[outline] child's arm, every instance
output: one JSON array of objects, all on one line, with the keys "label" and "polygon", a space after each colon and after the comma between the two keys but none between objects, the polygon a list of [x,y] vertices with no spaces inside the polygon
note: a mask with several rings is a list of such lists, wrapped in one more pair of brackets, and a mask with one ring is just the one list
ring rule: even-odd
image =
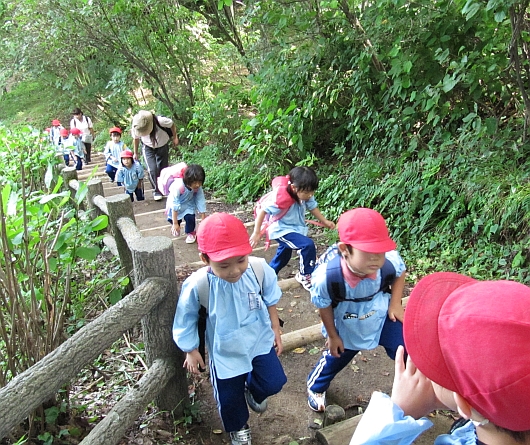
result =
[{"label": "child's arm", "polygon": [[178,222],[178,213],[176,210],[172,209],[172,219],[173,223],[171,231],[173,236],[180,236],[180,226]]},{"label": "child's arm", "polygon": [[195,374],[199,374],[200,372],[199,368],[205,370],[205,365],[201,355],[197,348],[185,354],[186,356],[183,366],[187,369],[188,372]]},{"label": "child's arm", "polygon": [[250,237],[250,244],[253,248],[257,246],[261,238],[261,227],[264,219],[266,215],[266,211],[262,208],[257,215],[256,217],[254,230]]},{"label": "child's arm", "polygon": [[403,272],[400,277],[397,277],[391,287],[391,297],[388,310],[388,315],[391,320],[395,322],[397,320],[403,322],[404,312],[402,305],[402,299],[406,276],[406,272]]},{"label": "child's arm", "polygon": [[330,229],[334,229],[335,227],[335,223],[326,219],[322,214],[318,208],[318,207],[313,208],[315,209],[310,210],[310,213],[319,221],[326,227]]},{"label": "child's arm", "polygon": [[277,312],[276,305],[272,305],[267,307],[271,321],[271,326],[274,332],[275,336],[275,346],[278,357],[283,351],[283,346],[281,338],[281,334],[279,318]]},{"label": "child's arm", "polygon": [[320,316],[325,327],[328,337],[326,343],[331,355],[335,357],[339,357],[344,350],[344,346],[343,342],[336,329],[334,319],[333,308],[330,304],[328,307],[319,309]]}]

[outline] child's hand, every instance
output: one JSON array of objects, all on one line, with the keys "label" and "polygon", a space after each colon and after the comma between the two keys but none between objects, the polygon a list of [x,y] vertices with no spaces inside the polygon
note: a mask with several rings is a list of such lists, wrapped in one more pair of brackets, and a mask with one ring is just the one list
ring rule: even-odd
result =
[{"label": "child's hand", "polygon": [[325,220],[324,223],[325,227],[329,228],[330,229],[334,229],[335,227],[335,223],[329,220]]},{"label": "child's hand", "polygon": [[283,351],[283,345],[281,337],[281,332],[279,327],[277,328],[273,328],[273,329],[275,336],[275,342],[274,346],[278,357]]},{"label": "child's hand", "polygon": [[172,235],[176,237],[180,236],[180,224],[179,226],[178,223],[172,225],[171,230]]},{"label": "child's hand", "polygon": [[193,351],[186,353],[186,358],[183,365],[187,370],[189,372],[195,374],[200,374],[199,366],[201,369],[205,369],[205,365],[201,355],[197,349],[194,349]]},{"label": "child's hand", "polygon": [[250,244],[252,248],[256,247],[258,245],[261,238],[261,235],[258,233],[253,232],[249,239]]},{"label": "child's hand", "polygon": [[341,353],[344,352],[344,347],[343,342],[340,336],[336,335],[338,336],[328,337],[326,341],[326,345],[329,350],[331,355],[335,357],[340,357]]},{"label": "child's hand", "polygon": [[404,310],[402,305],[399,301],[394,303],[391,299],[388,310],[388,315],[390,319],[394,322],[397,320],[403,322],[404,316]]},{"label": "child's hand", "polygon": [[405,414],[418,419],[429,414],[433,410],[442,408],[442,405],[437,398],[433,388],[433,383],[418,370],[409,356],[405,367],[404,356],[404,350],[403,346],[399,346],[396,354],[395,363],[395,374],[392,391],[391,400],[403,410]]}]

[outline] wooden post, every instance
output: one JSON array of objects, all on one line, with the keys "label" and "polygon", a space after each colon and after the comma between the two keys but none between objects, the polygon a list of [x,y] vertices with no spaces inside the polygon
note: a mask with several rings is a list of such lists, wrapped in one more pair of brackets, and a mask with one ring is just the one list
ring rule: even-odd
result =
[{"label": "wooden post", "polygon": [[[107,208],[109,219],[109,224],[116,243],[116,247],[119,255],[121,265],[125,275],[131,276],[133,268],[133,259],[126,238],[122,232],[118,227],[118,220],[121,218],[128,218],[134,222],[135,220],[131,201],[129,195],[125,194],[118,194],[107,198],[106,197]],[[127,293],[132,290],[132,283],[126,290]]]},{"label": "wooden post", "polygon": [[87,186],[88,189],[86,197],[86,202],[85,204],[87,211],[92,211],[91,217],[94,219],[102,213],[96,205],[95,205],[93,200],[95,196],[103,196],[104,194],[102,181],[98,178],[93,178],[88,181]]},{"label": "wooden post", "polygon": [[159,408],[163,410],[174,410],[177,417],[183,415],[183,409],[189,405],[186,372],[182,365],[184,361],[184,353],[178,349],[172,338],[172,328],[174,315],[178,298],[178,285],[175,270],[175,260],[173,244],[170,238],[161,236],[145,237],[133,240],[129,244],[133,259],[134,270],[133,275],[135,287],[144,280],[150,277],[162,277],[168,279],[171,283],[163,301],[146,316],[142,319],[142,323],[147,362],[149,366],[158,358],[175,363],[176,374],[158,396],[156,402]]},{"label": "wooden post", "polygon": [[315,435],[320,444],[325,445],[339,445],[348,444],[362,416],[363,415],[359,415],[334,424],[317,431]]},{"label": "wooden post", "polygon": [[64,186],[63,184],[64,189],[70,191],[75,194],[75,190],[71,189],[69,184],[70,180],[77,180],[78,178],[77,170],[73,167],[64,167],[62,171],[62,175],[64,182]]}]

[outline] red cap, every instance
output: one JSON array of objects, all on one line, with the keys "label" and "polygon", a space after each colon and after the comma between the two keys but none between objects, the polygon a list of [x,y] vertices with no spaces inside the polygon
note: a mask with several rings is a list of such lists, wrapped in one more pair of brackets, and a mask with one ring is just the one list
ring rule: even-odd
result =
[{"label": "red cap", "polygon": [[120,154],[120,158],[133,158],[133,154],[132,151],[128,150],[123,150]]},{"label": "red cap", "polygon": [[60,125],[60,121],[56,119],[52,120],[52,125],[54,126],[58,126]]},{"label": "red cap", "polygon": [[81,135],[82,133],[82,131],[78,128],[74,128],[76,127],[72,128],[71,127],[70,133],[73,135]]},{"label": "red cap", "polygon": [[118,127],[113,127],[109,129],[109,134],[113,133],[116,132],[114,133],[119,133],[120,135],[122,134],[122,130]]},{"label": "red cap", "polygon": [[69,130],[65,128],[64,128],[60,130],[60,136],[63,137],[69,136]]},{"label": "red cap", "polygon": [[338,221],[338,231],[340,241],[350,245],[355,248],[365,252],[376,253],[383,253],[396,249],[396,243],[389,237],[389,233],[384,219],[377,211],[367,208],[357,208],[348,211],[341,215]]},{"label": "red cap", "polygon": [[44,132],[49,133],[50,133],[51,129],[52,128],[46,128],[44,131]]},{"label": "red cap", "polygon": [[514,431],[530,431],[530,410],[526,409],[530,396],[530,288],[520,283],[509,281],[477,281],[469,277],[455,273],[443,272],[432,274],[420,280],[412,292],[407,304],[404,322],[404,336],[407,351],[418,369],[434,382],[460,395],[478,412],[496,425]]},{"label": "red cap", "polygon": [[198,227],[197,234],[198,250],[202,253],[207,254],[210,259],[217,262],[225,260],[232,257],[248,255],[253,251],[250,245],[248,232],[242,222],[234,216],[224,213],[215,213],[205,218]]}]

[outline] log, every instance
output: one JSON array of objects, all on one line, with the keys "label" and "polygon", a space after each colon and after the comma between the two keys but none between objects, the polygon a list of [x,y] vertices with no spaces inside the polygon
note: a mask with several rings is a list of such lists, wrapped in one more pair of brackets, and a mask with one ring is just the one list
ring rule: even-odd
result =
[{"label": "log", "polygon": [[354,432],[362,416],[361,414],[356,416],[334,424],[316,431],[316,437],[320,444],[325,445],[344,445],[349,443]]},{"label": "log", "polygon": [[160,278],[153,278],[146,281],[125,298],[107,310],[95,320],[81,329],[74,335],[45,357],[30,368],[17,376],[0,390],[0,439],[4,438],[17,425],[45,401],[51,398],[67,383],[74,379],[83,368],[94,360],[126,331],[134,327],[146,313],[150,311],[164,299],[169,285],[168,281]]},{"label": "log", "polygon": [[114,407],[107,415],[90,433],[79,445],[113,445],[119,443],[132,423],[136,420],[145,412],[145,408],[163,389],[175,374],[176,370],[172,363],[162,359],[154,360],[152,365],[140,380]]},{"label": "log", "polygon": [[321,329],[321,324],[317,324],[312,326],[288,333],[281,335],[284,352],[285,351],[289,351],[302,346],[306,345],[311,342],[319,340],[323,340]]}]

